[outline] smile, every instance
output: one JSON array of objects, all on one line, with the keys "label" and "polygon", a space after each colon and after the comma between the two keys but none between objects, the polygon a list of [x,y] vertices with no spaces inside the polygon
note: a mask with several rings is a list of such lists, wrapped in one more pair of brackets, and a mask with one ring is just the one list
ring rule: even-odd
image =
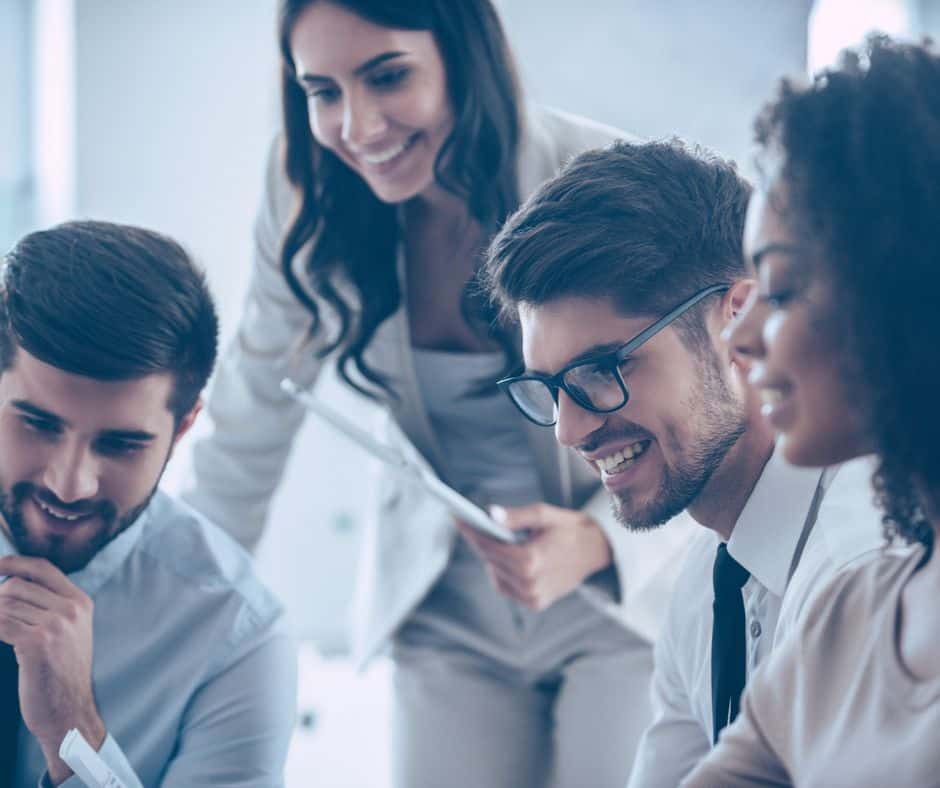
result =
[{"label": "smile", "polygon": [[62,511],[50,506],[41,500],[33,498],[41,510],[52,518],[66,522],[75,522],[87,518],[91,513],[72,514]]},{"label": "smile", "polygon": [[651,444],[650,439],[636,442],[608,456],[595,459],[595,464],[602,473],[609,475],[620,473],[636,463],[639,458]]},{"label": "smile", "polygon": [[385,164],[400,156],[412,147],[420,135],[419,133],[415,133],[401,144],[373,154],[360,154],[359,157],[366,164],[375,166]]}]

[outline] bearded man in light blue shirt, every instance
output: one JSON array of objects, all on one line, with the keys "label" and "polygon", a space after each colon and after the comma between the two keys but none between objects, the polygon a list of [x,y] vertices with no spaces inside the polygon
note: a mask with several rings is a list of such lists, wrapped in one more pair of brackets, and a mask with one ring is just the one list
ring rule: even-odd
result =
[{"label": "bearded man in light blue shirt", "polygon": [[173,449],[200,411],[200,394],[215,362],[218,322],[205,281],[180,245],[153,232],[101,222],[77,222],[27,236],[6,256],[0,282],[0,609],[0,786],[83,785],[57,754],[64,735],[75,727],[126,786],[280,786],[295,704],[295,656],[279,605],[254,577],[249,557],[219,530],[156,488]]}]

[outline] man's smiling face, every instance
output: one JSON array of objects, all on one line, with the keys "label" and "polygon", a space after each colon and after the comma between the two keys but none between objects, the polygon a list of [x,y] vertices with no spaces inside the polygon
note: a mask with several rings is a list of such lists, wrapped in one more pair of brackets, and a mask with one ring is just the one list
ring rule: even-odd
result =
[{"label": "man's smiling face", "polygon": [[[612,494],[617,518],[627,527],[644,530],[664,523],[693,503],[746,426],[745,406],[729,386],[719,353],[712,341],[693,351],[683,342],[675,325],[663,329],[622,363],[621,371],[629,393],[629,401],[616,412],[601,414],[582,409],[561,390],[558,395],[556,435],[560,443],[576,449],[597,472],[607,490]],[[570,297],[539,305],[521,304],[518,310],[523,338],[523,355],[528,372],[552,374],[585,355],[613,350],[633,338],[660,316],[625,316],[617,312],[608,300]]]},{"label": "man's smiling face", "polygon": [[18,348],[11,366],[0,375],[0,505],[5,521],[0,527],[21,554],[46,558],[67,573],[83,568],[102,547],[137,518],[152,496],[176,438],[190,425],[190,416],[178,427],[167,405],[174,380],[167,372],[125,381],[104,381],[72,374],[45,363]]}]

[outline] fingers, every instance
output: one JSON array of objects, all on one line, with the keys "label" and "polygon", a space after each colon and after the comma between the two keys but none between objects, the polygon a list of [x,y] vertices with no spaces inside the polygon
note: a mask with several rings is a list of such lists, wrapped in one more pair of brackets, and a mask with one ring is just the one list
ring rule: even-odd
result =
[{"label": "fingers", "polygon": [[50,591],[61,596],[70,597],[81,592],[59,569],[45,559],[14,555],[9,555],[0,558],[0,575],[23,578],[46,588]]},{"label": "fingers", "polygon": [[521,575],[531,571],[537,555],[538,546],[533,539],[521,544],[508,544],[481,534],[473,528],[458,522],[458,529],[474,550],[485,562],[499,567],[503,570]]},{"label": "fingers", "polygon": [[493,567],[487,566],[487,572],[491,581],[496,588],[503,596],[532,609],[537,610],[537,598],[530,585],[509,574],[504,573]]},{"label": "fingers", "polygon": [[538,502],[529,505],[514,507],[490,506],[489,511],[492,518],[498,523],[507,527],[512,530],[536,529],[550,527],[556,523],[557,517],[554,513],[564,511],[543,502]]},{"label": "fingers", "polygon": [[0,585],[0,608],[4,607],[8,601],[16,600],[44,610],[56,610],[62,612],[69,601],[55,594],[44,586],[18,576],[13,576]]},{"label": "fingers", "polygon": [[22,642],[23,638],[35,629],[35,625],[30,623],[7,611],[0,610],[0,641],[6,643],[15,647],[18,642]]}]

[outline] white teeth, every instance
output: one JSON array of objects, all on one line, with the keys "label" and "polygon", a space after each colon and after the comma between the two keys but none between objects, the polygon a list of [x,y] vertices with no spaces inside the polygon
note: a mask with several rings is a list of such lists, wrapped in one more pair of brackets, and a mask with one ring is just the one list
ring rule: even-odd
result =
[{"label": "white teeth", "polygon": [[640,441],[630,445],[612,455],[594,460],[601,471],[609,473],[621,471],[633,464],[645,449],[644,442]]},{"label": "white teeth", "polygon": [[37,501],[38,504],[44,511],[57,519],[68,521],[75,521],[81,518],[84,515],[71,515],[61,512],[50,507],[41,501]]},{"label": "white teeth", "polygon": [[410,145],[413,138],[410,138],[399,145],[385,151],[373,154],[362,154],[361,157],[366,163],[373,165],[379,165],[388,162],[406,150]]}]

